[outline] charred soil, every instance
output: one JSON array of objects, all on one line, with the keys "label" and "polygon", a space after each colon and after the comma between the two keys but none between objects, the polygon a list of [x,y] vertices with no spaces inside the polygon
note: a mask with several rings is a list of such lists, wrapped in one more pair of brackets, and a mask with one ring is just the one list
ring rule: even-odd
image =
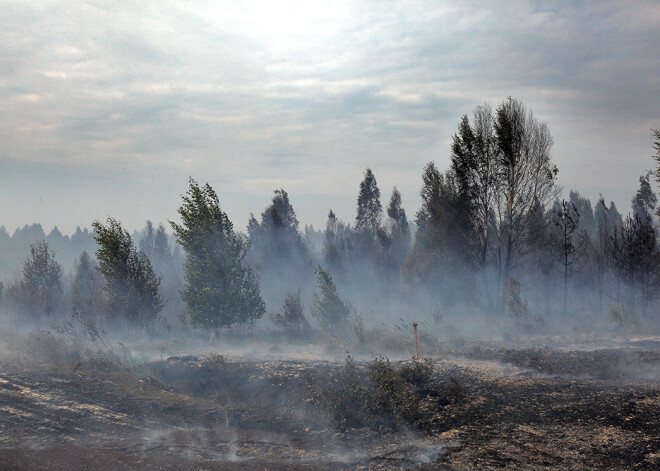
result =
[{"label": "charred soil", "polygon": [[[487,348],[472,349],[433,363],[433,375],[420,386],[410,362],[392,362],[389,383],[395,396],[402,386],[419,408],[399,414],[396,401],[361,405],[362,415],[348,414],[332,408],[332,400],[347,406],[379,392],[379,388],[345,389],[346,367],[342,362],[302,360],[278,361],[245,360],[217,355],[175,357],[127,369],[96,361],[73,361],[56,364],[19,364],[6,358],[0,362],[0,468],[5,469],[210,469],[554,469],[658,469],[660,465],[660,380],[653,376],[659,364],[656,347],[634,350],[571,351]],[[389,371],[381,362],[374,377],[373,361],[354,361],[357,385]],[[369,421],[369,413],[384,415]]]}]

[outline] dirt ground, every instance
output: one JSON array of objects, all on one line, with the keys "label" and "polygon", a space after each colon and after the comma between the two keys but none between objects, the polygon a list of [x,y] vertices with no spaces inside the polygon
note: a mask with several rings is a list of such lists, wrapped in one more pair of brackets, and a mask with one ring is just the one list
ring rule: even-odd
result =
[{"label": "dirt ground", "polygon": [[51,470],[234,469],[296,470],[373,469],[660,469],[660,342],[650,342],[606,349],[514,348],[482,343],[447,349],[446,357],[434,360],[433,387],[422,400],[423,417],[413,424],[395,429],[362,428],[339,430],[322,414],[316,413],[305,392],[310,379],[334,378],[343,364],[338,361],[237,359],[218,356],[180,356],[127,369],[88,361],[30,364],[0,359],[0,468],[10,470],[43,469]]}]

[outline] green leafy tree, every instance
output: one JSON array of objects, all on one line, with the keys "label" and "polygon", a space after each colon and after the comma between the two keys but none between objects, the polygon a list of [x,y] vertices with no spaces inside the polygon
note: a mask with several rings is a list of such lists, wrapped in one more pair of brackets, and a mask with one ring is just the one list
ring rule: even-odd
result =
[{"label": "green leafy tree", "polygon": [[185,272],[185,284],[181,294],[186,306],[186,312],[192,324],[210,330],[215,330],[237,324],[250,323],[262,317],[265,311],[265,304],[260,294],[258,278],[252,270],[243,263],[249,246],[242,237],[234,232],[232,223],[220,207],[217,195],[210,185],[200,187],[195,180],[190,179],[189,188],[178,211],[181,218],[181,224],[170,222],[179,243],[186,253]]},{"label": "green leafy tree", "polygon": [[311,313],[319,322],[324,329],[330,332],[335,333],[342,331],[347,327],[350,319],[351,307],[340,298],[335,284],[330,273],[322,269],[320,265],[314,270],[317,277],[317,286],[318,292],[314,293],[313,298]]},{"label": "green leafy tree", "polygon": [[98,264],[97,270],[104,276],[106,282],[105,287],[107,298],[106,312],[109,320],[130,324],[135,326],[148,327],[152,326],[163,307],[163,302],[159,292],[160,279],[155,275],[148,257],[136,249],[128,232],[122,228],[120,222],[112,218],[108,218],[105,225],[98,221],[94,221],[92,225],[96,231],[95,238],[99,247],[96,253]]},{"label": "green leafy tree", "polygon": [[62,270],[55,258],[54,252],[50,251],[48,245],[44,240],[31,245],[30,250],[30,255],[23,265],[22,278],[16,282],[11,284],[7,288],[7,297],[10,303],[20,312],[33,315],[40,314],[52,314],[58,308],[62,293]]}]

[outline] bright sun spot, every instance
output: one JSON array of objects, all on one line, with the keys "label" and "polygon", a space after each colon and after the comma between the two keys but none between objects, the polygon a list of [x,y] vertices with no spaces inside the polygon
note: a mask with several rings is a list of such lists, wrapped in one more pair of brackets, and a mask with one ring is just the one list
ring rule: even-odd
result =
[{"label": "bright sun spot", "polygon": [[210,2],[191,7],[192,11],[221,31],[235,33],[277,48],[287,47],[306,39],[317,39],[337,33],[345,24],[349,14],[349,3],[343,0],[333,1],[313,1],[285,0],[276,2],[265,0],[246,0],[241,2],[229,2],[225,5],[220,2]]}]

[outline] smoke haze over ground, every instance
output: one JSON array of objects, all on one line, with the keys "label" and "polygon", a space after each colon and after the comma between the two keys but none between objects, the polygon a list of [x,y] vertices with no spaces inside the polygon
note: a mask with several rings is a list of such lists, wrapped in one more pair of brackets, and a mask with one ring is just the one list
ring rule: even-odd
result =
[{"label": "smoke haze over ground", "polygon": [[363,5],[356,2],[249,2],[249,7],[218,3],[27,4],[0,1],[0,23],[6,36],[0,47],[0,269],[0,469],[439,469],[659,469],[660,461],[660,133],[657,71],[660,10],[654,2],[544,5],[538,2]]}]

